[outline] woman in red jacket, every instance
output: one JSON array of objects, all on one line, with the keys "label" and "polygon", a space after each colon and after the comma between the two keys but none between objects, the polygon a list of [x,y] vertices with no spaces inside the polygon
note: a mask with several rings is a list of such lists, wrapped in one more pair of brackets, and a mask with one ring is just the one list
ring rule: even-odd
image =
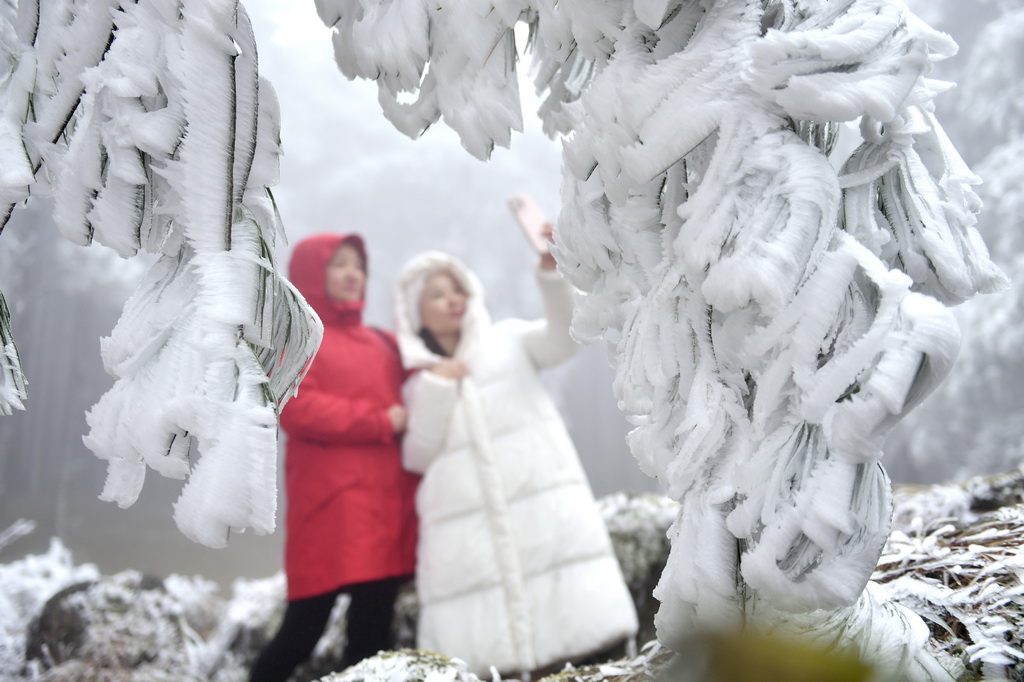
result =
[{"label": "woman in red jacket", "polygon": [[363,239],[357,235],[321,234],[305,239],[296,246],[290,264],[290,279],[324,322],[323,342],[296,396],[286,404],[279,423],[287,435],[285,474],[287,504],[285,560],[288,602],[281,628],[259,657],[250,674],[251,682],[283,681],[311,654],[327,623],[338,594],[350,594],[344,668],[389,647],[394,602],[400,584],[414,572],[416,547],[415,490],[418,478],[402,469],[400,438],[406,427],[407,413],[401,403],[400,388],[404,377],[394,338],[389,333],[362,324],[367,259]]}]

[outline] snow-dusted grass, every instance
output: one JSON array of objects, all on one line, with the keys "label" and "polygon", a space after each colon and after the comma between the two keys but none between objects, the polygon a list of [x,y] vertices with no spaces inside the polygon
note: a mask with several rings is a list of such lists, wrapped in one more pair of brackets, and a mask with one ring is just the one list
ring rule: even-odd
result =
[{"label": "snow-dusted grass", "polygon": [[[1024,553],[1020,550],[1024,531],[1024,506],[1020,503],[1024,479],[1019,473],[970,480],[958,485],[896,489],[898,527],[891,533],[873,577],[888,597],[903,604],[923,617],[932,631],[931,646],[938,651],[962,659],[969,670],[987,679],[1012,668],[1019,679],[1024,672]],[[1001,500],[1010,504],[998,506]]]}]

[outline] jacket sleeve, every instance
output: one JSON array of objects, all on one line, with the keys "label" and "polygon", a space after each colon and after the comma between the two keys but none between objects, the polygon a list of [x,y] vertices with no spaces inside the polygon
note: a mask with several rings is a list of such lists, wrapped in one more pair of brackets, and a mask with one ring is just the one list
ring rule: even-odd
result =
[{"label": "jacket sleeve", "polygon": [[280,417],[281,428],[288,434],[296,437],[325,443],[358,445],[375,444],[387,444],[394,441],[395,435],[385,409],[373,401],[341,396],[321,390],[313,377],[307,375],[298,392],[285,406]]},{"label": "jacket sleeve", "polygon": [[403,465],[409,471],[421,474],[425,472],[431,463],[441,452],[445,444],[451,424],[453,412],[459,396],[458,381],[437,375],[427,370],[421,370],[408,380],[403,388],[403,398],[409,410],[409,420],[402,446]]},{"label": "jacket sleeve", "polygon": [[524,336],[524,345],[527,353],[534,365],[539,369],[547,368],[558,364],[572,357],[580,349],[577,343],[570,335],[569,330],[574,305],[573,300],[573,289],[556,270],[545,270],[538,267],[536,273],[542,296],[545,313],[545,319],[531,326]]}]

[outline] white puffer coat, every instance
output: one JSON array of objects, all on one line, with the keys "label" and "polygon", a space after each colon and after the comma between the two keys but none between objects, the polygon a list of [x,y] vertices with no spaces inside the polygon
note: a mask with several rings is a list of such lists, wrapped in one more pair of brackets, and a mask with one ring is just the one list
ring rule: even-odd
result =
[{"label": "white puffer coat", "polygon": [[403,271],[395,290],[396,326],[401,353],[407,368],[428,368],[440,360],[419,337],[419,301],[425,279],[438,270],[452,271],[469,296],[456,358],[468,364],[469,376],[457,382],[423,370],[411,376],[403,391],[411,416],[403,447],[404,466],[423,475],[417,498],[420,527],[416,580],[421,607],[418,630],[418,647],[463,659],[474,672],[485,675],[492,665],[501,672],[530,670],[597,652],[636,634],[637,617],[606,530],[572,442],[537,372],[570,357],[578,348],[567,332],[572,310],[572,290],[555,271],[536,270],[548,319],[531,322],[513,319],[490,325],[479,280],[454,257],[431,251],[412,260]]}]

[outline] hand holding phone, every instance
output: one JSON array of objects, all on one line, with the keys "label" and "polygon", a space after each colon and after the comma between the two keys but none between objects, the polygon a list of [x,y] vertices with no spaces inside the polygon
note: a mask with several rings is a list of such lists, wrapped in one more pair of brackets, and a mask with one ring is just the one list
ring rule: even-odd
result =
[{"label": "hand holding phone", "polygon": [[548,243],[552,232],[552,224],[547,220],[534,200],[528,194],[518,194],[508,198],[508,206],[531,246],[539,254],[544,255],[549,253]]}]

